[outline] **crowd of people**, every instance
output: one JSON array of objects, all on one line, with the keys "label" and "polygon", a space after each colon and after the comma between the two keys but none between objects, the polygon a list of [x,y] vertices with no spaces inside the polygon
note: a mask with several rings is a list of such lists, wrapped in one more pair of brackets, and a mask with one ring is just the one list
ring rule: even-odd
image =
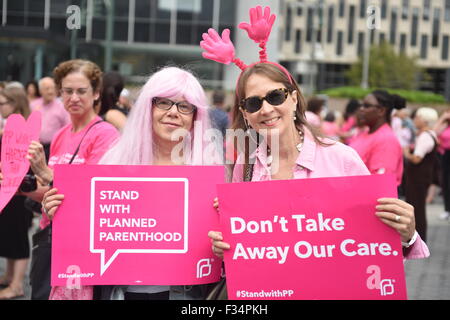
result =
[{"label": "crowd of people", "polygon": [[[0,256],[7,259],[6,273],[0,277],[0,299],[13,299],[24,295],[23,281],[30,257],[28,232],[33,214],[39,214],[41,239],[48,241],[53,219],[65,197],[53,183],[53,169],[56,164],[187,165],[204,165],[204,147],[195,141],[188,144],[188,139],[202,139],[208,129],[217,128],[223,135],[228,129],[254,133],[267,143],[256,145],[255,162],[249,162],[249,151],[243,145],[237,150],[227,178],[232,182],[301,179],[379,174],[393,174],[404,200],[396,198],[380,198],[375,210],[379,220],[400,234],[405,259],[429,257],[426,241],[426,202],[433,185],[440,185],[445,201],[445,210],[442,217],[448,219],[450,210],[450,109],[439,116],[433,108],[423,107],[408,116],[405,99],[382,90],[373,91],[360,101],[350,100],[342,117],[320,97],[305,98],[299,86],[288,70],[276,63],[268,61],[264,48],[269,34],[258,29],[274,22],[269,14],[261,14],[251,24],[242,25],[252,40],[260,44],[260,61],[248,66],[234,56],[234,50],[230,50],[229,31],[220,36],[212,29],[203,35],[204,57],[222,63],[234,62],[242,71],[237,81],[233,105],[227,113],[224,91],[213,92],[210,101],[198,78],[191,71],[177,67],[163,67],[150,76],[139,92],[135,103],[130,103],[130,91],[124,88],[125,81],[118,72],[104,72],[92,61],[76,59],[62,62],[55,67],[52,75],[24,86],[19,83],[7,83],[0,92],[0,109],[3,124],[11,114],[21,114],[26,119],[33,110],[42,112],[42,129],[39,141],[31,141],[27,156],[31,171],[39,181],[35,190],[19,190],[0,216]],[[171,299],[172,287],[168,285],[55,287],[50,287],[49,253],[33,253],[31,267],[32,299],[107,299],[146,300]],[[208,234],[215,254],[221,259],[230,246],[220,230],[211,230]],[[193,299],[205,299],[208,291],[204,285],[184,296]],[[178,143],[186,143],[178,160],[173,159],[173,150]],[[279,140],[279,152],[273,155],[271,147],[275,131]],[[224,157],[208,159],[208,164],[223,165]],[[220,212],[220,198],[206,200]],[[181,128],[185,134],[173,139],[173,132]],[[193,135],[194,123],[200,124],[201,132]],[[34,202],[34,206],[26,205],[27,198]],[[223,140],[223,148],[231,145]]]},{"label": "crowd of people", "polygon": [[[416,254],[427,256],[426,241],[427,237],[426,204],[432,201],[433,189],[438,185],[446,201],[442,219],[449,218],[450,109],[439,115],[434,108],[425,107],[409,112],[404,99],[382,90],[373,91],[361,101],[350,100],[342,116],[322,99],[314,96],[305,101],[298,84],[275,65],[261,63],[246,69],[240,77],[237,86],[237,103],[229,113],[225,104],[225,91],[213,91],[210,101],[194,74],[177,67],[164,68],[152,75],[144,86],[132,107],[129,101],[130,93],[124,86],[123,78],[117,72],[103,73],[96,64],[86,60],[71,60],[58,64],[52,76],[23,86],[16,82],[8,84],[0,91],[0,109],[4,125],[9,115],[17,113],[27,118],[33,110],[42,112],[42,128],[39,141],[32,142],[29,149],[30,172],[38,177],[39,185],[35,191],[29,192],[18,191],[0,216],[0,256],[7,259],[5,274],[0,277],[0,299],[11,299],[24,295],[24,277],[30,261],[29,230],[33,217],[40,216],[40,229],[48,227],[64,197],[52,186],[54,165],[64,163],[75,165],[90,164],[149,164],[175,165],[170,153],[177,142],[171,140],[171,131],[164,123],[169,122],[191,131],[194,121],[202,121],[204,130],[213,127],[219,129],[225,138],[227,129],[252,129],[261,134],[267,134],[263,129],[275,127],[279,130],[280,144],[279,157],[274,158],[276,162],[269,162],[270,148],[258,151],[256,163],[250,165],[238,154],[236,164],[232,166],[230,181],[237,182],[392,173],[396,178],[400,194],[406,201],[390,198],[381,200],[380,205],[385,207],[396,206],[395,220],[389,212],[380,213],[380,220],[400,232],[404,243],[415,246],[414,250],[405,250],[405,256]],[[50,269],[34,269],[33,278],[39,278],[32,290],[32,299],[89,299],[110,297],[114,287],[83,287],[77,290],[50,286]],[[123,293],[124,299],[170,299],[170,286],[130,286]],[[212,231],[208,234],[213,244],[213,250],[220,258],[230,246],[224,240],[220,231]],[[182,163],[201,165],[202,150],[190,150]],[[315,163],[309,163],[300,156],[311,148],[317,148]],[[219,200],[215,199],[214,205],[219,211]],[[271,172],[270,167],[278,167],[277,172]],[[223,164],[223,159],[217,159],[216,164]],[[314,166],[315,171],[305,170]],[[270,134],[265,137],[270,142]],[[334,161],[324,161],[332,157]],[[147,109],[150,102],[153,108]]]}]

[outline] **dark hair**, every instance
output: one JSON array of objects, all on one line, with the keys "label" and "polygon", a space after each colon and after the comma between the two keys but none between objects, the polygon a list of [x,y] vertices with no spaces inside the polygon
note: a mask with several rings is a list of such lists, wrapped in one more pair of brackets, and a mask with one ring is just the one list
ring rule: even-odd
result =
[{"label": "dark hair", "polygon": [[325,100],[315,97],[313,97],[309,99],[307,103],[307,110],[316,114],[319,114],[323,107],[325,102]]},{"label": "dark hair", "polygon": [[329,111],[326,115],[324,119],[324,121],[329,122],[334,122],[336,119],[335,113],[333,111]]},{"label": "dark hair", "polygon": [[398,109],[398,110],[406,107],[406,100],[398,95],[389,93],[385,90],[376,90],[371,93],[376,99],[379,105],[387,109],[386,112],[386,122],[390,124],[391,118],[391,113],[393,109]]},{"label": "dark hair", "polygon": [[224,103],[225,99],[225,95],[223,91],[214,91],[212,98],[213,104],[220,104]]},{"label": "dark hair", "polygon": [[34,87],[35,91],[37,97],[41,97],[41,95],[39,89],[38,83],[34,80],[31,80],[27,82],[25,86],[25,89],[28,95],[28,88],[31,84]]},{"label": "dark hair", "polygon": [[118,72],[112,71],[103,74],[103,86],[101,94],[101,105],[99,113],[100,116],[104,115],[109,110],[116,105],[119,99],[121,93],[124,87],[124,81],[122,76]]},{"label": "dark hair", "polygon": [[357,99],[351,99],[347,104],[345,110],[343,117],[344,117],[344,120],[348,120],[348,118],[354,114],[357,111],[361,104]]}]

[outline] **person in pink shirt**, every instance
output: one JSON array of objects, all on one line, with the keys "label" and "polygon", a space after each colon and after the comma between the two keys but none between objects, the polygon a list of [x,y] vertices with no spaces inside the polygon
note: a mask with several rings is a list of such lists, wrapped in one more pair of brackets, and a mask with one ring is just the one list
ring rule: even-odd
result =
[{"label": "person in pink shirt", "polygon": [[306,119],[310,125],[320,129],[322,121],[320,115],[323,109],[323,108],[325,101],[322,99],[315,97],[313,97],[309,99],[307,103],[307,107],[305,113]]},{"label": "person in pink shirt", "polygon": [[[245,69],[238,80],[236,102],[233,112],[234,120],[233,129],[247,130],[251,128],[265,136],[268,140],[267,145],[259,146],[249,155],[256,158],[253,167],[245,162],[245,154],[241,153],[233,169],[232,182],[239,182],[246,181],[250,170],[251,181],[263,181],[279,179],[298,179],[328,177],[337,177],[357,175],[368,175],[370,172],[355,150],[343,144],[321,136],[307,121],[304,115],[305,105],[300,89],[291,76],[288,78],[285,72],[279,67],[271,63],[259,63]],[[392,198],[378,199],[377,215],[384,223],[398,231],[404,244],[404,254],[406,258],[428,257],[429,253],[427,246],[420,238],[415,230],[414,211],[412,206],[401,200]],[[213,251],[219,257],[223,257],[223,251],[230,248],[229,244],[225,242],[220,231],[209,231],[209,236],[213,244]],[[270,152],[270,132],[276,129],[279,135],[279,156],[273,156]],[[216,198],[214,205],[217,209],[219,204]]]},{"label": "person in pink shirt", "polygon": [[341,132],[339,126],[336,121],[336,117],[334,111],[329,111],[325,117],[323,122],[321,124],[321,132],[326,136],[334,140],[339,141],[340,139]]},{"label": "person in pink shirt", "polygon": [[389,125],[391,112],[393,108],[392,97],[389,93],[383,90],[377,90],[366,96],[361,107],[358,111],[357,117],[361,124],[368,127],[368,131],[362,133],[351,142],[350,146],[356,150],[366,165],[371,174],[379,174],[390,173],[395,175],[397,180],[397,184],[401,185],[403,170],[403,153],[398,139]]},{"label": "person in pink shirt", "polygon": [[39,90],[41,97],[34,100],[30,105],[32,111],[40,111],[42,115],[42,127],[39,140],[44,147],[44,148],[48,160],[50,149],[50,145],[53,138],[57,131],[59,130],[70,122],[70,118],[61,101],[57,96],[56,86],[53,78],[49,77],[44,77],[39,82]]},{"label": "person in pink shirt", "polygon": [[434,130],[438,136],[438,139],[440,144],[439,151],[442,155],[442,166],[441,170],[442,174],[441,179],[443,196],[444,198],[444,212],[441,213],[440,218],[445,220],[450,218],[450,110],[446,110],[440,117],[434,127]]},{"label": "person in pink shirt", "polygon": [[[120,138],[100,159],[99,164],[120,165],[199,165],[222,164],[223,160],[219,153],[209,157],[204,157],[207,145],[200,143],[206,136],[211,126],[209,114],[209,108],[204,90],[197,79],[188,71],[175,67],[166,67],[153,74],[142,88]],[[197,287],[187,290],[183,287],[174,287],[167,285],[132,285],[119,287],[105,286],[99,286],[99,293],[96,298],[106,299],[117,298],[116,292],[120,292],[124,300],[146,299],[150,300],[159,299],[164,300],[169,298],[176,290],[180,290],[187,298],[202,288]],[[52,291],[51,299],[85,299],[93,297],[88,287],[84,287],[80,290],[70,290],[60,287]],[[51,189],[46,195],[42,205],[48,210],[49,217],[53,218],[64,196],[57,193],[57,189]],[[181,143],[190,149],[183,148],[183,152],[173,152]],[[192,143],[186,143],[189,138]]]},{"label": "person in pink shirt", "polygon": [[[46,199],[55,193],[56,188],[50,189],[53,181],[53,168],[55,164],[71,164],[75,165],[96,164],[113,143],[119,136],[118,131],[110,124],[102,120],[94,111],[94,105],[99,98],[102,85],[102,72],[96,64],[86,60],[71,60],[60,63],[54,71],[56,85],[61,92],[63,104],[70,116],[71,121],[56,133],[51,145],[50,158],[47,166],[43,145],[34,140],[29,147],[27,159],[29,159],[31,168],[38,178],[41,185],[38,192],[42,195],[36,199],[44,204]],[[78,290],[70,290],[64,287],[53,287],[50,293],[50,270],[44,270],[40,273],[32,269],[31,273],[32,295],[32,299],[58,299],[70,297],[80,299],[92,299],[93,287],[83,287]],[[40,223],[41,229],[45,229],[50,223],[49,217],[53,213],[47,211],[43,205],[43,214]],[[48,288],[36,288],[34,280],[40,282],[48,280]],[[55,203],[60,203],[61,199],[57,198]],[[38,255],[36,259],[42,259]]]},{"label": "person in pink shirt", "polygon": [[[237,82],[235,104],[232,112],[234,121],[232,129],[248,131],[251,138],[255,132],[263,137],[264,142],[257,146],[255,151],[242,148],[233,171],[232,182],[271,180],[280,180],[322,177],[338,177],[371,174],[355,151],[343,144],[323,137],[308,123],[305,114],[306,104],[299,87],[288,70],[276,63],[268,61],[265,47],[275,16],[270,14],[270,7],[265,7],[263,15],[261,6],[250,9],[251,24],[245,23],[240,24],[240,28],[245,29],[252,40],[259,44],[261,60],[248,66],[234,56],[234,48],[229,38],[229,30],[224,30],[221,38],[213,28],[203,35],[203,41],[199,44],[207,51],[202,54],[206,58],[226,64],[232,62],[239,66],[242,71]],[[415,230],[414,208],[402,200],[391,198],[381,198],[376,207],[376,215],[384,223],[398,232],[404,245],[403,255],[407,258],[417,258],[430,256],[428,248]],[[230,250],[230,245],[225,242],[220,231],[210,231],[208,235],[211,240],[213,252],[222,259],[224,250]],[[248,159],[248,155],[257,157],[253,166]],[[278,140],[278,153],[271,151]],[[215,198],[214,207],[219,208],[219,200]],[[230,51],[231,57],[225,54]],[[274,136],[279,138],[272,141]]]}]

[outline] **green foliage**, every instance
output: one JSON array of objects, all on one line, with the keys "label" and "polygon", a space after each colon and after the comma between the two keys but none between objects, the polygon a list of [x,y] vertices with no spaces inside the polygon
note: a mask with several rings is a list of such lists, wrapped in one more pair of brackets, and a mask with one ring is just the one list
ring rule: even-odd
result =
[{"label": "green foliage", "polygon": [[[397,54],[394,49],[389,43],[384,42],[377,46],[372,46],[370,50],[369,69],[369,80],[368,78],[369,87],[380,87],[402,89],[410,90],[417,88],[417,75],[422,72],[421,68],[417,66],[417,57],[410,57],[403,53]],[[362,79],[363,61],[363,56],[357,61],[346,74],[350,81],[351,85],[360,85]]]},{"label": "green foliage", "polygon": [[[441,95],[428,92],[414,90],[392,89],[384,89],[393,94],[397,94],[405,99],[409,102],[414,103],[437,104],[442,104],[446,103],[445,98]],[[373,91],[383,87],[376,87],[368,89],[364,89],[359,87],[340,87],[338,88],[334,88],[322,91],[321,93],[327,95],[331,97],[352,99],[350,98],[358,99],[362,99],[368,94]]]}]

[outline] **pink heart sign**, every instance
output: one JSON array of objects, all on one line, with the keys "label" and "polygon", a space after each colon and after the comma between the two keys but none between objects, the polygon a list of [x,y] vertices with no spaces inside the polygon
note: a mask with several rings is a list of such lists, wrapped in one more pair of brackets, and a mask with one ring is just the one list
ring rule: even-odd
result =
[{"label": "pink heart sign", "polygon": [[28,152],[28,148],[32,140],[38,141],[41,127],[41,113],[35,110],[29,117],[27,121],[20,114],[13,114],[8,117],[6,125],[3,132],[1,148],[1,169],[3,176],[0,189],[0,214],[3,209],[8,203],[17,191],[22,181],[29,169],[30,164],[26,157]]}]

